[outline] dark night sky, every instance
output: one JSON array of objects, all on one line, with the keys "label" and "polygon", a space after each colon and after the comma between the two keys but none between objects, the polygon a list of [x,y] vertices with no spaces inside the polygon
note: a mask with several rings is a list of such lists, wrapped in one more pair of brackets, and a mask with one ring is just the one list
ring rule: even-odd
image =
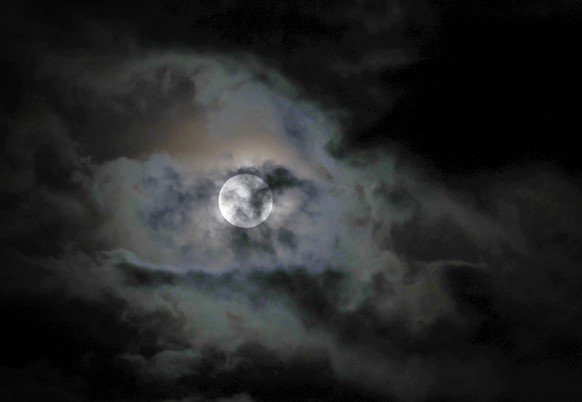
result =
[{"label": "dark night sky", "polygon": [[[17,2],[0,6],[0,127],[3,135],[0,144],[0,401],[50,401],[577,401],[582,390],[582,266],[582,171],[576,139],[580,132],[582,7],[575,0],[369,1],[338,2],[148,1],[138,2]],[[216,207],[217,193],[228,178],[241,172],[259,175],[269,186],[274,197],[272,215],[255,229],[240,229],[226,223]]]}]

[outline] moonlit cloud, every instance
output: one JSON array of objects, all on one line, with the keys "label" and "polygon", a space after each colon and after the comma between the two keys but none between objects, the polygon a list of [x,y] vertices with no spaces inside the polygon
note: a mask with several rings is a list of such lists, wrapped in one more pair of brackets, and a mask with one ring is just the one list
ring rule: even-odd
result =
[{"label": "moonlit cloud", "polygon": [[[322,82],[332,95],[338,78],[360,80],[353,88],[354,106],[327,101],[316,82],[250,51],[181,46],[145,45],[128,33],[120,43],[95,27],[80,42],[114,41],[103,48],[30,46],[30,57],[36,66],[22,111],[1,120],[9,130],[0,161],[2,203],[0,292],[6,305],[6,321],[32,349],[13,349],[21,368],[0,364],[0,372],[13,381],[6,398],[76,400],[238,401],[323,400],[395,400],[399,401],[523,399],[513,386],[558,375],[564,390],[575,388],[562,358],[579,345],[579,250],[582,195],[578,181],[558,170],[535,164],[484,172],[463,178],[446,176],[395,146],[349,146],[374,113],[363,99],[373,98],[390,108],[399,88],[379,89],[380,71],[407,68],[417,57],[409,42],[378,48],[381,35],[398,33],[412,7],[386,2],[377,10],[359,2],[325,14],[318,23],[341,30],[346,44],[323,68]],[[248,172],[266,181],[273,196],[273,210],[265,223],[247,230],[228,224],[218,209],[218,192],[230,177]],[[334,47],[328,38],[294,53],[303,62]],[[366,54],[346,43],[365,34],[372,38]],[[33,341],[39,332],[45,337],[46,347]],[[349,10],[349,25],[338,24]],[[433,18],[418,11],[418,18]]]}]

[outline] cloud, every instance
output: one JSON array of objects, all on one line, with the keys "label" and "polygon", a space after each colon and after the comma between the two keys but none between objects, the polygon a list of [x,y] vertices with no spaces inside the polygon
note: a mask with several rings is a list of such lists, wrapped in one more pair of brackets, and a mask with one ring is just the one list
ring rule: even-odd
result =
[{"label": "cloud", "polygon": [[[338,110],[329,111],[257,58],[180,50],[104,54],[96,52],[39,53],[38,96],[45,100],[10,121],[3,170],[8,173],[3,189],[2,263],[1,280],[3,304],[14,306],[6,328],[14,341],[21,337],[26,346],[14,351],[13,361],[44,359],[66,374],[55,386],[68,395],[91,395],[104,400],[156,400],[281,400],[282,391],[291,399],[399,400],[524,398],[514,384],[523,385],[531,372],[538,379],[551,378],[565,390],[576,389],[579,360],[579,294],[580,190],[576,181],[563,174],[534,168],[475,176],[467,186],[427,175],[424,168],[407,162],[394,150],[347,151],[338,159],[327,153],[347,133]],[[222,219],[216,203],[220,187],[230,176],[242,173],[256,174],[267,182],[275,200],[272,214],[264,224],[248,231],[233,227]],[[364,11],[353,16],[368,31],[378,32],[393,8],[380,15]],[[382,68],[386,59],[354,61],[355,71]],[[522,395],[542,394],[544,381],[535,381]],[[78,369],[89,390],[66,378]],[[118,389],[105,389],[120,377]]]}]

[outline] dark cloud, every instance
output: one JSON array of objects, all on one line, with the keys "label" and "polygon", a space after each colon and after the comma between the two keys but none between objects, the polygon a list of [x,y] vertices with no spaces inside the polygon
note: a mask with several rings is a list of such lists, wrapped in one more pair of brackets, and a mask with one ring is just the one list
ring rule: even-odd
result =
[{"label": "dark cloud", "polygon": [[[345,2],[296,6],[288,2],[251,5],[228,1],[69,4],[52,7],[28,1],[2,6],[0,144],[0,312],[3,340],[0,344],[0,400],[127,401],[335,401],[578,400],[582,370],[581,295],[582,198],[577,152],[568,136],[575,132],[581,70],[575,52],[581,8],[571,1],[546,2]],[[247,230],[227,224],[216,205],[219,189],[228,178],[243,173],[255,174],[267,182],[275,204],[266,223]],[[258,192],[252,202],[256,211],[261,210],[267,192]]]},{"label": "dark cloud", "polygon": [[287,229],[283,228],[282,228],[278,231],[277,238],[282,244],[292,249],[296,249],[298,244],[298,240],[295,234],[291,231]]},{"label": "dark cloud", "polygon": [[459,225],[444,218],[428,222],[420,216],[415,216],[408,221],[393,226],[391,236],[393,240],[393,246],[396,252],[408,258],[412,258],[427,262],[437,260],[461,259],[465,261],[476,262],[480,260],[480,250],[472,241],[469,235]]}]

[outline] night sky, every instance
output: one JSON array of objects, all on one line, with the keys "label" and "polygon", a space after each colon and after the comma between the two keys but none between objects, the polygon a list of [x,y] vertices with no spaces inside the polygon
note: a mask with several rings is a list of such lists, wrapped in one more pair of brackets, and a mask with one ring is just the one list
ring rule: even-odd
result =
[{"label": "night sky", "polygon": [[[582,390],[582,166],[577,140],[582,130],[582,6],[577,0],[357,1],[141,1],[49,2],[21,0],[0,5],[0,401],[282,402],[287,401],[580,401]],[[253,198],[259,216],[267,192],[270,213],[263,223],[238,228],[222,215],[217,201],[224,182],[239,174],[258,176],[269,188]],[[239,212],[240,194],[235,192],[228,207]]]}]

